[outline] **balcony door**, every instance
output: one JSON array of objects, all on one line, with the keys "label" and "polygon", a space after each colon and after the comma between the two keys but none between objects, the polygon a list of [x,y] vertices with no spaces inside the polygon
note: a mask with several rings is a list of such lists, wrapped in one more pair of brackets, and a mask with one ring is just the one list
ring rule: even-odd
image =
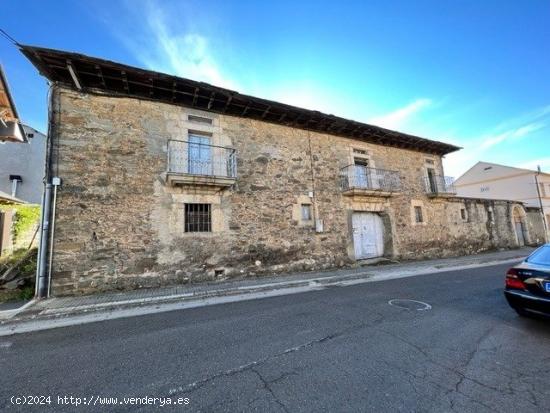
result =
[{"label": "balcony door", "polygon": [[212,175],[212,154],[210,141],[210,137],[190,134],[189,136],[188,159],[188,173],[196,175]]},{"label": "balcony door", "polygon": [[355,173],[354,179],[355,183],[354,187],[361,188],[370,188],[369,182],[368,169],[368,159],[356,158],[354,160],[354,175]]},{"label": "balcony door", "polygon": [[436,181],[435,170],[432,168],[427,168],[427,172],[428,180],[427,184],[428,188],[427,188],[429,193],[437,193],[437,185]]}]

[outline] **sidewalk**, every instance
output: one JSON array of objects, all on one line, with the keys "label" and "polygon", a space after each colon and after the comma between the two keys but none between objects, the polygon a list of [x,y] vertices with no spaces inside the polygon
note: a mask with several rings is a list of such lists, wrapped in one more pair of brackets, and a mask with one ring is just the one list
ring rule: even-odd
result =
[{"label": "sidewalk", "polygon": [[376,281],[478,267],[496,264],[517,262],[529,254],[534,248],[517,249],[462,257],[379,265],[360,266],[355,268],[272,276],[161,288],[136,290],[127,292],[98,294],[89,296],[63,297],[43,300],[35,300],[18,310],[0,312],[0,336],[110,319],[223,303],[254,299],[317,290],[333,286],[344,286]]}]

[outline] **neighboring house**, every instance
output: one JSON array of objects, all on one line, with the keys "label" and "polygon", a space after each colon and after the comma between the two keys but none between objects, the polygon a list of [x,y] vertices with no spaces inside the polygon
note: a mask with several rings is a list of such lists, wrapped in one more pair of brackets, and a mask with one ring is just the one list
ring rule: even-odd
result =
[{"label": "neighboring house", "polygon": [[511,216],[518,214],[526,225],[525,240],[530,243],[540,242],[540,233],[527,220],[539,217],[526,214],[521,202],[457,198],[451,179],[444,177],[442,157],[458,147],[334,116],[245,95],[211,85],[73,53],[21,45],[21,50],[52,84],[50,107],[51,150],[47,182],[62,182],[57,197],[53,243],[52,292],[56,295],[210,280],[287,271],[310,270],[350,265],[357,260],[384,257],[410,259],[466,254],[494,248],[508,248],[520,245]]},{"label": "neighboring house", "polygon": [[6,77],[1,66],[0,67],[0,142],[5,141],[25,142],[26,138],[25,133],[21,124],[19,116],[9,89]]},{"label": "neighboring house", "polygon": [[43,188],[43,183],[45,168],[46,136],[40,132],[28,126],[23,126],[28,141],[24,143],[7,142],[0,145],[0,190],[28,203],[35,204],[40,204]]},{"label": "neighboring house", "polygon": [[485,162],[478,162],[460,177],[456,180],[455,185],[459,196],[484,198],[489,199],[509,199],[523,202],[527,208],[542,209],[547,230],[550,223],[550,173],[542,172]]}]

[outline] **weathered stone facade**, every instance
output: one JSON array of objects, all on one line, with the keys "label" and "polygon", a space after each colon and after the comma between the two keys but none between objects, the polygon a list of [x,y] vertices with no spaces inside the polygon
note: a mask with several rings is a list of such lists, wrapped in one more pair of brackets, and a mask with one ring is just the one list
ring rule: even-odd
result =
[{"label": "weathered stone facade", "polygon": [[[510,248],[518,245],[512,218],[514,208],[522,208],[521,204],[504,201],[427,197],[423,181],[427,163],[443,175],[441,157],[414,151],[390,147],[248,119],[203,112],[167,104],[135,99],[83,94],[57,87],[53,91],[53,172],[64,180],[58,196],[53,265],[53,295],[161,285],[288,271],[318,269],[346,266],[354,262],[354,246],[350,228],[353,211],[371,211],[382,217],[384,228],[384,256],[407,259],[468,254],[494,248]],[[209,134],[213,144],[235,148],[237,156],[237,177],[232,187],[213,190],[200,185],[172,186],[166,182],[168,139],[186,140],[189,130]],[[340,185],[340,169],[354,162],[354,149],[366,156],[373,167],[398,171],[403,189],[389,196],[343,195]],[[184,204],[193,202],[210,204],[212,209],[212,232],[184,232]],[[299,208],[310,200],[313,218],[302,222]],[[187,120],[189,113],[212,119],[211,126]],[[414,206],[422,207],[424,222],[416,224]]]}]

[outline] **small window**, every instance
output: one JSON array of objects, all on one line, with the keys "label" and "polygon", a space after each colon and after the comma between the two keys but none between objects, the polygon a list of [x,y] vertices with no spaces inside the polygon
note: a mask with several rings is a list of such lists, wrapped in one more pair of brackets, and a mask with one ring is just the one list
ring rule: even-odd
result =
[{"label": "small window", "polygon": [[426,164],[433,165],[435,164],[434,160],[430,159],[426,159]]},{"label": "small window", "polygon": [[211,204],[196,204],[185,204],[185,232],[212,232],[211,217]]},{"label": "small window", "polygon": [[194,115],[188,115],[188,120],[192,122],[210,125],[212,125],[213,122],[212,119],[204,117],[202,117]]},{"label": "small window", "polygon": [[422,209],[420,206],[415,206],[414,209],[415,215],[415,219],[416,223],[420,223],[424,222],[423,218],[423,214]]},{"label": "small window", "polygon": [[353,151],[353,153],[357,154],[368,155],[368,151],[367,150],[359,149],[354,148]]},{"label": "small window", "polygon": [[303,221],[311,221],[312,219],[312,215],[311,204],[301,204],[301,216]]},{"label": "small window", "polygon": [[494,216],[493,211],[489,210],[488,213],[488,221],[492,223],[493,221],[494,223]]},{"label": "small window", "polygon": [[489,167],[485,167],[484,170],[485,171],[493,169],[492,168],[492,166],[487,166]]},{"label": "small window", "polygon": [[462,220],[466,220],[466,211],[463,207],[460,211],[460,213]]}]

